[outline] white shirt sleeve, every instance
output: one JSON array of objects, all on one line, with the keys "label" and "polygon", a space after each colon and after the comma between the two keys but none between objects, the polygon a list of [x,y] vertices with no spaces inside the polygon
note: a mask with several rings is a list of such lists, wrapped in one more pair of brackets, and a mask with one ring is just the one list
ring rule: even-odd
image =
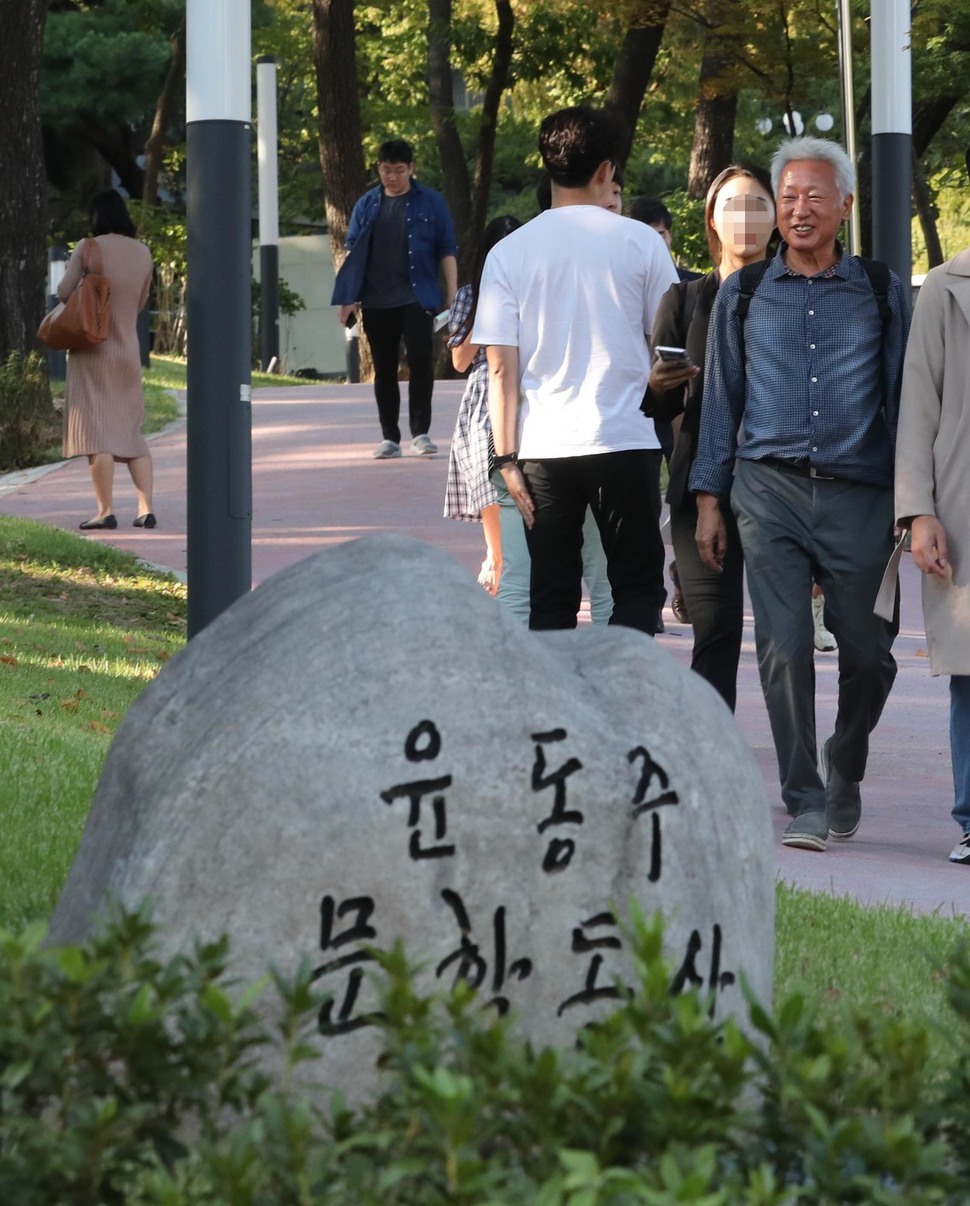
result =
[{"label": "white shirt sleeve", "polygon": [[497,248],[493,248],[486,260],[482,276],[472,338],[473,342],[482,346],[495,345],[519,347],[519,305],[504,265],[496,254]]},{"label": "white shirt sleeve", "polygon": [[669,251],[661,236],[656,234],[656,248],[651,243],[652,260],[649,267],[643,301],[643,328],[648,340],[651,336],[655,314],[661,299],[671,286],[679,281],[677,270]]}]

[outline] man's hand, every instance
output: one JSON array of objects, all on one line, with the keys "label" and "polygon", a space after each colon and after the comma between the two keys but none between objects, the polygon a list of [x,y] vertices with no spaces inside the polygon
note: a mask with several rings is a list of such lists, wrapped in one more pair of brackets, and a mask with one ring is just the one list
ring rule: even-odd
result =
[{"label": "man's hand", "polygon": [[913,518],[911,528],[911,549],[915,563],[921,572],[946,578],[948,565],[948,551],[946,534],[942,524],[934,515],[920,515]]},{"label": "man's hand", "polygon": [[360,311],[360,303],[352,303],[354,304],[340,306],[338,312],[338,320],[342,326],[346,327],[351,314],[354,314],[357,319],[359,319]]},{"label": "man's hand", "polygon": [[500,471],[504,482],[520,513],[527,528],[531,529],[534,524],[534,517],[535,507],[520,467],[516,464],[510,464],[502,467]]},{"label": "man's hand", "polygon": [[695,535],[695,539],[701,560],[706,567],[715,572],[721,572],[727,548],[727,534],[725,522],[720,510],[718,496],[707,493],[698,493],[696,497],[698,510],[698,518]]}]

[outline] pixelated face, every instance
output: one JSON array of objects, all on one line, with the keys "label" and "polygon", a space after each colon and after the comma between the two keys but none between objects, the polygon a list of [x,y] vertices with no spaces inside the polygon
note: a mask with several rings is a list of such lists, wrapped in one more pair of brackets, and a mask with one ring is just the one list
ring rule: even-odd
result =
[{"label": "pixelated face", "polygon": [[411,178],[413,171],[413,164],[401,163],[393,163],[381,161],[378,164],[378,172],[385,193],[390,196],[401,196],[409,190]]},{"label": "pixelated face", "polygon": [[777,223],[782,237],[793,250],[809,253],[824,252],[832,249],[842,223],[850,215],[853,199],[851,195],[841,197],[834,168],[830,163],[813,160],[795,160],[786,165],[779,180],[777,211]]},{"label": "pixelated face", "polygon": [[758,259],[763,257],[775,224],[774,206],[770,196],[756,180],[745,176],[738,176],[727,181],[720,190],[715,201],[711,223],[723,247],[746,259]]}]

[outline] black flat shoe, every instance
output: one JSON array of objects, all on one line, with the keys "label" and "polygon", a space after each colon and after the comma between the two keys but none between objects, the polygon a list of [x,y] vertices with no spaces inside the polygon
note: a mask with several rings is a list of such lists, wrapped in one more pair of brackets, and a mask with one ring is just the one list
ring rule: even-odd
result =
[{"label": "black flat shoe", "polygon": [[82,522],[78,527],[82,530],[116,529],[118,526],[118,521],[114,514],[110,514],[99,519],[94,519]]},{"label": "black flat shoe", "polygon": [[151,511],[145,514],[137,517],[133,522],[134,527],[139,528],[154,529],[157,525],[156,516]]}]

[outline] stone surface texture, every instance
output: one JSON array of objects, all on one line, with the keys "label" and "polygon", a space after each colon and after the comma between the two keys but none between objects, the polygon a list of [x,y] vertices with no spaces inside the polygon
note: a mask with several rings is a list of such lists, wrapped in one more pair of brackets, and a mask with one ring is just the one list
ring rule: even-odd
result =
[{"label": "stone surface texture", "polygon": [[377,999],[363,945],[389,947],[398,937],[424,966],[427,987],[468,978],[497,1009],[510,1007],[533,1042],[565,1043],[613,1002],[607,993],[631,979],[625,920],[634,897],[648,915],[662,909],[675,987],[713,989],[717,1013],[744,1016],[741,973],[761,1000],[770,1001],[773,963],[774,881],[771,820],[761,776],[727,709],[712,690],[651,640],[632,630],[588,627],[554,634],[531,634],[477,587],[449,556],[407,537],[380,535],[336,547],[284,570],[224,613],[163,670],[130,710],[110,751],[75,862],[50,924],[49,942],[80,941],[114,898],[131,907],[151,898],[164,954],[187,948],[195,936],[231,935],[235,976],[252,983],[273,963],[287,973],[308,955],[330,1000],[321,1012],[322,1079],[356,1096],[371,1083],[376,1034],[365,1022]]}]

